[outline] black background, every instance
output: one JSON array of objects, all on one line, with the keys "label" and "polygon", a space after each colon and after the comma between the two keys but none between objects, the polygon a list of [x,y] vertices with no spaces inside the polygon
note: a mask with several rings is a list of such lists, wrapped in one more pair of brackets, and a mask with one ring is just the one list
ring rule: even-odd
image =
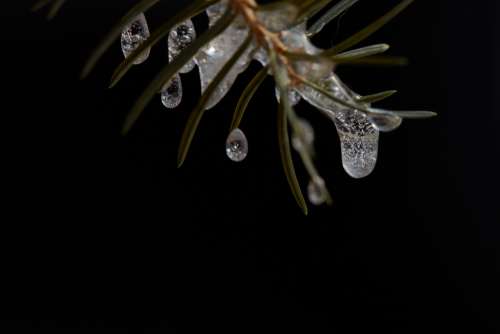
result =
[{"label": "black background", "polygon": [[[77,75],[90,50],[133,1],[71,1],[54,21],[47,24],[41,14],[29,13],[30,0],[2,2],[2,87],[4,191],[1,250],[2,279],[0,304],[10,317],[90,317],[122,319],[102,322],[53,322],[11,323],[22,332],[31,328],[63,328],[66,334],[78,328],[100,328],[111,333],[132,331],[189,333],[196,331],[258,332],[357,333],[368,330],[395,333],[466,331],[476,333],[493,333],[500,330],[498,311],[499,256],[498,161],[498,36],[495,23],[499,13],[497,1],[443,1],[417,0],[411,8],[365,43],[391,43],[391,54],[410,56],[409,68],[338,68],[339,75],[358,93],[367,94],[387,89],[399,89],[398,95],[380,105],[395,109],[427,109],[439,112],[438,119],[405,122],[395,133],[381,134],[379,163],[373,174],[362,180],[350,179],[342,170],[339,145],[333,124],[303,102],[297,112],[311,120],[317,131],[318,166],[334,195],[335,205],[331,208],[311,208],[309,217],[304,217],[294,202],[281,167],[277,143],[274,89],[269,79],[250,106],[242,127],[250,142],[250,154],[243,164],[234,164],[225,157],[224,143],[232,112],[242,89],[258,68],[254,63],[220,105],[205,116],[183,169],[176,169],[177,146],[187,115],[200,95],[196,72],[184,77],[184,103],[175,111],[164,109],[158,100],[153,101],[127,138],[118,133],[128,108],[165,59],[166,45],[155,48],[148,63],[134,69],[114,90],[106,90],[110,74],[122,58],[118,43],[105,57],[92,77],[81,83]],[[340,40],[388,10],[396,1],[361,1],[316,41],[324,47]],[[152,28],[182,6],[182,1],[165,1],[148,16]],[[306,181],[305,170],[297,166],[301,180]]]}]

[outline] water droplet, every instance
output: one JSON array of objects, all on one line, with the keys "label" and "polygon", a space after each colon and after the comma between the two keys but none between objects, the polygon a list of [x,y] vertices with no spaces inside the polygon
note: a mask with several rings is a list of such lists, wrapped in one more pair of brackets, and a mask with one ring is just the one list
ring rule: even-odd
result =
[{"label": "water droplet", "polygon": [[[292,107],[293,106],[297,105],[300,102],[301,98],[301,97],[296,90],[292,89],[289,89],[288,94],[288,98]],[[275,89],[276,98],[278,102],[279,104],[280,102],[280,92],[277,86]]]},{"label": "water droplet", "polygon": [[342,110],[336,114],[334,121],[341,144],[342,163],[345,171],[353,178],[362,178],[368,176],[374,169],[376,164],[378,153],[378,144],[379,132],[373,126],[368,119],[363,113],[356,110]]},{"label": "water droplet", "polygon": [[317,177],[315,178],[310,180],[310,181],[307,188],[308,196],[309,201],[314,205],[318,206],[323,204],[327,201],[328,197],[328,193],[326,190],[324,181],[321,177]]},{"label": "water droplet", "polygon": [[180,104],[182,100],[183,92],[182,83],[179,74],[175,75],[168,83],[163,86],[161,93],[161,98],[163,105],[167,108],[171,109],[175,108]]},{"label": "water droplet", "polygon": [[400,126],[402,122],[402,118],[400,116],[386,112],[381,112],[375,109],[371,109],[372,113],[367,116],[370,121],[376,129],[382,132],[388,132],[392,131],[396,129]]},{"label": "water droplet", "polygon": [[226,144],[226,154],[232,161],[239,162],[243,161],[246,157],[248,153],[248,142],[246,137],[244,133],[239,129],[234,129],[230,134],[227,139]]},{"label": "water droplet", "polygon": [[300,151],[304,148],[309,152],[313,152],[313,145],[315,137],[315,133],[313,128],[311,124],[306,120],[302,118],[299,118],[298,122],[302,133],[300,137],[294,133],[292,136],[292,145],[296,151]]},{"label": "water droplet", "polygon": [[[169,63],[174,59],[187,47],[196,39],[196,33],[194,25],[192,21],[189,19],[177,25],[170,31],[168,41],[168,47]],[[183,73],[187,73],[194,69],[195,65],[194,60],[191,60],[178,72]]]},{"label": "water droplet", "polygon": [[[129,24],[125,27],[122,33],[121,38],[121,43],[122,51],[125,57],[129,57],[142,43],[150,37],[150,34],[147,22],[145,16],[141,13]],[[135,65],[140,64],[147,60],[150,52],[150,48],[147,48],[134,62]]]}]

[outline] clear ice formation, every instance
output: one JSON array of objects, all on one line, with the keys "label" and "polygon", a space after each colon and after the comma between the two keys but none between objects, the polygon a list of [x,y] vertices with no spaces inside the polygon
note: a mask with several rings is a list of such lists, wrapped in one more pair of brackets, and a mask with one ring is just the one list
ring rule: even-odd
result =
[{"label": "clear ice formation", "polygon": [[[379,132],[372,122],[378,123],[360,111],[347,108],[333,101],[326,96],[306,86],[296,88],[299,95],[311,104],[324,112],[335,124],[341,145],[341,153],[343,166],[346,172],[353,178],[361,178],[371,174],[377,162]],[[203,92],[223,66],[235,52],[248,33],[248,29],[237,18],[224,32],[201,50],[195,59],[200,71],[201,83]],[[353,103],[356,95],[340,82],[333,72],[333,64],[312,62],[302,60],[295,62],[294,67],[298,73],[307,79],[318,84],[335,96]],[[226,94],[233,84],[238,74],[246,69],[250,61],[250,56],[265,66],[270,62],[264,49],[258,49],[253,52],[249,49],[241,58],[226,78],[219,86],[206,108],[209,109],[216,105]],[[321,50],[313,45],[306,36],[305,25],[301,24],[281,33],[282,42],[290,49],[295,52],[313,55],[319,54]],[[222,2],[210,7],[207,11],[209,18],[209,24],[213,25],[227,7],[227,2]],[[281,19],[276,22],[270,22],[266,14],[260,14],[260,18],[269,27],[276,28],[287,24],[287,16],[284,10],[285,15],[275,16]],[[300,99],[293,95],[294,89],[290,94],[292,105]],[[295,143],[299,147],[302,143],[298,143],[296,138]]]},{"label": "clear ice formation", "polygon": [[298,9],[295,5],[287,3],[281,3],[276,6],[272,4],[267,6],[269,9],[262,9],[256,13],[257,17],[261,24],[265,26],[269,31],[275,32],[279,32],[290,29],[295,22],[296,18],[298,14]]},{"label": "clear ice formation", "polygon": [[[189,19],[177,25],[170,31],[168,39],[168,52],[169,62],[171,62],[187,47],[196,39],[196,33],[193,21]],[[182,69],[178,72],[183,73],[187,73],[194,69],[195,65],[194,59],[192,60],[182,67]]]},{"label": "clear ice formation", "polygon": [[206,13],[209,19],[209,25],[210,27],[214,25],[217,21],[218,19],[222,17],[227,8],[227,0],[225,0],[217,3],[211,6],[210,6],[206,9]]},{"label": "clear ice formation", "polygon": [[327,200],[327,192],[325,191],[325,187],[324,180],[320,178],[316,178],[318,179],[311,179],[308,185],[307,190],[308,198],[311,203],[312,204],[318,206],[324,204]]},{"label": "clear ice formation", "polygon": [[[290,102],[291,105],[293,106],[297,105],[300,101],[301,100],[301,96],[298,94],[296,90],[292,89],[290,89],[288,93],[288,98]],[[278,102],[279,104],[280,102],[280,92],[277,86],[275,89],[276,98]]]},{"label": "clear ice formation", "polygon": [[[195,28],[193,22],[189,19],[175,26],[170,32],[168,38],[168,57],[170,63],[187,47],[195,40],[196,36]],[[166,84],[165,84],[160,93],[162,102],[165,107],[171,109],[175,108],[182,102],[183,93],[182,82],[179,73],[187,73],[194,69],[195,65],[196,65],[193,59],[185,65],[184,65],[178,73]]]},{"label": "clear ice formation", "polygon": [[[353,178],[364,178],[372,172],[376,164],[378,152],[378,143],[379,131],[372,123],[382,125],[374,119],[368,119],[366,115],[359,111],[347,108],[333,101],[323,94],[305,85],[297,88],[298,93],[308,102],[326,114],[335,124],[341,145],[341,153],[344,170]],[[308,80],[316,83],[333,95],[339,98],[352,103],[357,95],[342,84],[332,71],[334,64],[318,63],[300,61],[295,64],[295,69]],[[310,55],[317,55],[322,51],[310,42],[305,33],[305,25],[302,24],[281,33],[282,42],[292,51],[306,53]],[[253,58],[258,61],[264,66],[268,66],[269,60],[265,51],[261,48],[254,53]],[[289,95],[293,106],[299,99],[294,96]],[[296,137],[295,144],[300,145]],[[279,93],[276,96],[279,102]],[[291,90],[290,94],[297,91]]]},{"label": "clear ice formation", "polygon": [[[367,107],[372,112],[368,114],[347,107],[334,101],[323,94],[304,84],[289,90],[289,98],[293,106],[303,99],[320,110],[334,122],[340,140],[343,169],[353,178],[367,177],[373,170],[377,162],[379,132],[391,131],[399,127],[402,121],[400,116]],[[198,64],[202,94],[215,77],[235,53],[249,34],[249,30],[242,17],[236,17],[229,27],[203,47],[192,60],[181,69],[179,73],[188,73]],[[291,28],[298,10],[295,6],[284,3],[276,10],[258,12],[257,17],[269,30],[279,32],[282,42],[293,52],[316,55],[323,51],[314,46],[307,37],[305,23]],[[292,66],[296,72],[336,97],[352,103],[359,97],[340,81],[333,71],[333,62],[315,62],[303,59],[293,61]],[[219,85],[206,105],[205,109],[211,109],[227,94],[239,74],[246,70],[251,60],[256,60],[264,66],[269,66],[268,52],[254,42],[251,47],[247,49]],[[123,31],[121,37],[121,45],[124,56],[129,57],[150,35],[146,17],[141,12]],[[191,43],[196,39],[195,27],[190,19],[173,28],[170,32],[168,38],[169,62],[173,60]],[[243,161],[248,153],[248,143],[244,133],[240,129],[236,129],[227,137],[226,152],[229,158],[234,161]],[[183,91],[180,77],[177,73],[161,90],[161,102],[168,108],[175,108],[181,102]],[[309,123],[301,119],[300,124],[303,134],[302,139],[292,136],[292,144],[297,151],[306,146],[311,149],[314,141],[314,131]],[[213,26],[228,8],[228,0],[223,0],[207,8],[206,13],[209,19],[209,26]],[[319,205],[326,200],[319,184],[312,179],[308,187],[310,202]],[[148,47],[133,64],[140,64],[148,58],[150,51]],[[277,91],[276,96],[279,103],[280,97]]]},{"label": "clear ice formation", "polygon": [[[233,21],[229,27],[203,47],[195,57],[195,61],[199,68],[202,94],[204,92],[218,73],[236,52],[245,40],[249,33],[248,27],[242,23],[242,18],[238,17]],[[205,108],[210,109],[220,102],[230,89],[234,83],[238,75],[246,70],[251,60],[252,49],[248,48],[222,81],[221,81],[209,100]],[[206,9],[211,25],[216,21],[224,10],[225,2],[216,4]]]},{"label": "clear ice formation", "polygon": [[298,121],[299,126],[303,134],[299,137],[294,133],[292,136],[292,146],[296,151],[300,151],[304,148],[309,152],[313,152],[313,146],[315,138],[315,133],[313,128],[311,124],[306,120],[302,118],[299,118]]},{"label": "clear ice formation", "polygon": [[[341,145],[342,164],[346,172],[353,178],[363,178],[373,171],[377,160],[379,131],[397,127],[397,120],[386,115],[367,116],[362,112],[348,108],[333,101],[326,96],[307,86],[302,86],[290,91],[291,104],[296,104],[302,98],[326,114],[335,124]],[[194,64],[198,64],[202,94],[222,68],[242,44],[249,32],[241,17],[237,17],[226,30],[202,48],[194,58]],[[356,95],[340,82],[332,71],[334,64],[303,61],[295,61],[294,68],[307,79],[314,82],[335,96],[350,102],[355,102]],[[269,62],[266,51],[255,46],[247,49],[225,78],[219,85],[206,105],[206,109],[211,109],[225,96],[234,83],[238,75],[246,69],[252,59],[259,61],[263,66],[267,66]],[[322,52],[308,40],[305,31],[305,25],[302,24],[281,33],[281,39],[286,46],[293,51],[315,55]],[[194,28],[189,20],[174,28],[169,37],[169,56],[171,60],[195,38]],[[242,161],[248,153],[248,142],[243,132],[237,128],[228,136],[226,144],[226,153],[232,161]],[[170,108],[178,104],[182,95],[182,86],[177,75],[162,91],[162,102]],[[259,17],[269,29],[280,30],[288,24],[289,16],[293,14],[293,9],[277,16],[278,21],[272,21],[271,16],[260,12]],[[221,17],[227,8],[227,1],[222,1],[206,9],[210,27]],[[312,146],[314,139],[314,133],[309,123],[302,123],[307,143],[303,143],[298,138],[292,139],[294,147],[297,149],[304,145]],[[311,202],[320,204],[325,200],[318,197],[318,185],[311,181],[309,188]],[[138,19],[139,26],[147,29],[144,19]],[[182,71],[192,70],[193,65],[189,63]],[[142,37],[147,38],[148,34],[138,33]]]},{"label": "clear ice formation", "polygon": [[[306,86],[302,86],[299,91],[303,98],[311,104],[319,109],[334,122],[340,140],[342,161],[344,170],[353,178],[362,178],[368,176],[373,170],[376,164],[378,153],[378,144],[379,132],[364,113],[346,107],[335,102],[321,93],[314,90]],[[355,95],[332,73],[330,77],[319,83],[321,87],[336,97],[347,101],[352,102]]]},{"label": "clear ice formation", "polygon": [[368,118],[373,125],[376,129],[382,132],[389,132],[394,130],[398,128],[402,123],[402,119],[400,116],[372,108],[369,110],[373,112],[367,116]]},{"label": "clear ice formation", "polygon": [[234,129],[229,135],[226,141],[226,153],[229,159],[236,162],[240,162],[244,160],[248,153],[248,142],[246,137],[244,133],[239,129]]},{"label": "clear ice formation", "polygon": [[[364,178],[372,172],[376,164],[378,152],[378,142],[379,132],[365,114],[359,111],[348,108],[335,102],[323,94],[305,85],[304,85],[297,88],[298,93],[308,102],[320,110],[334,122],[340,140],[342,161],[344,170],[353,178]],[[301,73],[306,79],[315,83],[339,99],[354,103],[357,95],[344,85],[327,66],[322,65],[318,66],[301,61],[297,66]],[[322,51],[315,47],[307,38],[303,24],[281,33],[283,43],[293,51],[306,53],[312,55],[318,54]],[[257,53],[259,62],[267,65],[267,60],[264,54]]]},{"label": "clear ice formation", "polygon": [[368,176],[374,169],[377,161],[379,132],[373,126],[364,113],[354,110],[345,109],[338,112],[334,119],[341,144],[342,163],[345,171],[353,178],[362,178]]},{"label": "clear ice formation", "polygon": [[[125,58],[129,57],[142,43],[150,37],[150,33],[146,19],[144,14],[141,13],[129,24],[123,29],[121,36],[121,47]],[[140,64],[147,60],[149,56],[150,52],[150,48],[147,48],[134,62],[135,65]]]},{"label": "clear ice formation", "polygon": [[161,91],[161,99],[162,103],[166,108],[171,109],[175,108],[182,102],[183,91],[181,79],[179,74],[177,74],[166,84],[165,84]]}]

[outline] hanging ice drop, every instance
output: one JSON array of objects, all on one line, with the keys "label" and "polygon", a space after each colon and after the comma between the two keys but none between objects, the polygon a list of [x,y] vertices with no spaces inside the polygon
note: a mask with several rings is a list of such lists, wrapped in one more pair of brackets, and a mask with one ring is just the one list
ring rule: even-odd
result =
[{"label": "hanging ice drop", "polygon": [[[336,126],[341,145],[342,162],[345,171],[353,178],[361,178],[365,177],[371,173],[375,167],[378,154],[378,144],[379,132],[372,124],[365,114],[356,110],[349,109],[329,98],[323,94],[306,86],[299,87],[299,92],[305,100],[318,108],[334,122]],[[326,91],[337,98],[352,103],[357,95],[346,86],[333,74],[328,78],[317,83]]]},{"label": "hanging ice drop", "polygon": [[232,161],[239,162],[243,161],[246,157],[248,153],[248,142],[246,137],[244,133],[239,129],[234,129],[230,134],[227,139],[226,144],[226,154]]},{"label": "hanging ice drop", "polygon": [[298,121],[300,128],[302,132],[301,138],[294,133],[292,136],[292,146],[296,151],[300,151],[304,148],[309,152],[313,152],[313,145],[315,137],[314,129],[308,121],[304,119],[300,118]]},{"label": "hanging ice drop", "polygon": [[308,185],[307,190],[308,194],[308,198],[311,203],[312,204],[318,206],[324,204],[327,200],[328,198],[328,194],[325,188],[325,184],[323,179],[319,177],[318,177],[314,179],[311,179]]},{"label": "hanging ice drop", "polygon": [[[168,41],[168,48],[169,62],[171,62],[187,47],[196,39],[196,34],[194,25],[192,21],[189,19],[177,25],[170,31]],[[195,66],[194,60],[192,60],[182,67],[182,69],[178,72],[183,73],[191,72]]]},{"label": "hanging ice drop", "polygon": [[183,92],[182,83],[179,74],[176,74],[162,89],[161,94],[161,98],[163,105],[167,108],[171,109],[175,108],[180,104],[182,100]]},{"label": "hanging ice drop", "polygon": [[362,178],[368,176],[373,170],[376,164],[378,152],[378,144],[379,132],[373,126],[364,114],[356,110],[343,110],[336,113],[337,115],[334,120],[341,144],[342,163],[345,171],[353,178]]},{"label": "hanging ice drop", "polygon": [[[142,43],[150,37],[150,33],[146,19],[143,13],[141,13],[129,24],[125,27],[122,33],[121,38],[121,46],[123,54],[126,58],[130,56]],[[149,56],[150,52],[150,48],[147,48],[134,62],[135,65],[140,64],[147,60]]]}]

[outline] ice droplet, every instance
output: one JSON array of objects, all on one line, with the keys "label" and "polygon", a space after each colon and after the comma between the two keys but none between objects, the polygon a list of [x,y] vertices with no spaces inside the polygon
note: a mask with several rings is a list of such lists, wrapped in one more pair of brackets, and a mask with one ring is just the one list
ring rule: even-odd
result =
[{"label": "ice droplet", "polygon": [[[320,92],[305,86],[300,86],[299,92],[305,100],[322,111],[326,115],[335,123],[341,146],[342,161],[344,169],[352,178],[360,178],[365,177],[371,173],[375,167],[378,154],[378,144],[379,132],[372,124],[366,115],[359,111],[347,108],[337,103]],[[336,97],[352,103],[356,94],[348,89],[333,73],[330,77],[318,83],[324,89]]]},{"label": "ice droplet", "polygon": [[353,178],[362,178],[368,176],[374,169],[377,161],[379,132],[372,125],[365,114],[356,110],[349,110],[345,109],[337,113],[334,119],[341,145],[342,162],[345,171]]},{"label": "ice droplet", "polygon": [[230,134],[227,139],[226,144],[226,154],[232,161],[239,162],[243,161],[246,157],[248,153],[248,142],[246,137],[244,133],[239,129],[234,129]]},{"label": "ice droplet", "polygon": [[[129,24],[126,26],[122,32],[121,39],[121,46],[123,54],[126,58],[130,56],[142,43],[150,37],[150,34],[147,22],[144,14],[141,13]],[[140,64],[147,60],[149,56],[150,52],[150,48],[147,48],[134,62],[135,65]]]},{"label": "ice droplet", "polygon": [[313,128],[311,124],[306,120],[302,118],[298,118],[298,122],[302,133],[299,137],[295,132],[292,136],[292,146],[296,151],[300,151],[304,148],[309,152],[313,152],[313,145],[315,137],[315,133]]},{"label": "ice droplet", "polygon": [[[171,62],[187,47],[196,39],[196,33],[194,25],[192,21],[189,19],[177,25],[170,31],[168,39],[168,50],[169,62]],[[195,65],[194,59],[192,60],[182,67],[182,69],[178,72],[183,73],[187,73],[194,69]]]},{"label": "ice droplet", "polygon": [[386,112],[382,112],[376,109],[371,109],[372,113],[367,116],[369,120],[376,129],[382,132],[388,132],[392,131],[396,129],[400,126],[402,122],[402,118],[400,116]]},{"label": "ice droplet", "polygon": [[307,188],[308,198],[311,203],[312,204],[318,206],[323,204],[327,201],[328,195],[326,194],[328,194],[325,188],[325,184],[323,179],[319,177],[314,178],[310,180],[310,181]]},{"label": "ice droplet", "polygon": [[181,79],[179,74],[177,74],[166,84],[163,87],[161,93],[161,98],[163,105],[167,108],[172,109],[177,107],[182,101],[183,91]]}]

